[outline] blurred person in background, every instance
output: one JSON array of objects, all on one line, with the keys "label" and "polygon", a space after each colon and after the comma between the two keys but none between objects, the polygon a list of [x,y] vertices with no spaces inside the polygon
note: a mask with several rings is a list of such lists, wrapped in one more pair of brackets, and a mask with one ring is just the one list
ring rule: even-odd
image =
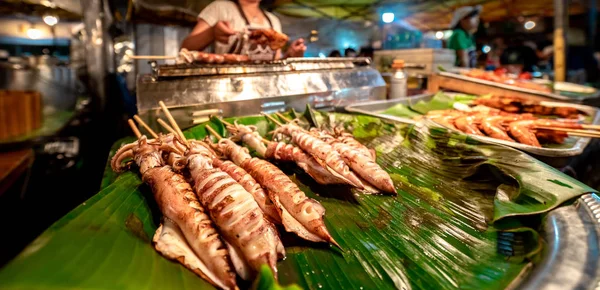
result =
[{"label": "blurred person in background", "polygon": [[367,46],[363,47],[362,46],[358,55],[360,57],[366,57],[373,58],[374,52],[374,51],[373,47]]},{"label": "blurred person in background", "polygon": [[[233,1],[219,0],[211,3],[201,11],[198,17],[198,22],[191,32],[184,40],[182,44],[182,48],[200,51],[213,44],[215,53],[220,54],[228,53],[235,43],[235,34],[246,29],[272,29],[281,33],[282,29],[280,21],[277,16],[260,8],[260,4],[261,0],[237,0]],[[303,57],[306,47],[302,38],[294,41],[290,44],[286,53],[283,57]],[[276,58],[281,58],[281,50],[276,51]]]},{"label": "blurred person in background", "polygon": [[538,60],[537,53],[536,54],[537,45],[530,41],[526,41],[521,37],[510,40],[508,47],[503,52],[500,58],[501,64],[507,69],[509,73],[519,74],[522,72],[533,72],[536,68]]},{"label": "blurred person in background", "polygon": [[341,54],[339,50],[333,50],[333,52],[332,50],[328,56],[329,57],[341,57]]},{"label": "blurred person in background", "polygon": [[355,49],[351,48],[346,48],[344,52],[344,56],[347,57],[356,57],[357,55],[357,53]]},{"label": "blurred person in background", "polygon": [[482,6],[479,5],[475,6],[467,6],[458,8],[454,13],[450,26],[453,32],[448,42],[448,48],[456,51],[456,61],[455,65],[461,67],[475,67],[477,55],[476,50],[476,45],[474,35],[477,30],[480,21],[479,16],[482,10]]}]

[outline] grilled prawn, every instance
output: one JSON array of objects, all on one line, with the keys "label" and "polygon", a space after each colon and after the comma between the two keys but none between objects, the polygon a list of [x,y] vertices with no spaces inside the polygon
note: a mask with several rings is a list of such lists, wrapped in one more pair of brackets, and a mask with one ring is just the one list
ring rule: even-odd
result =
[{"label": "grilled prawn", "polygon": [[157,251],[167,257],[178,261],[214,285],[224,289],[236,289],[235,275],[230,264],[230,258],[227,250],[221,240],[210,219],[199,202],[191,187],[182,176],[176,173],[169,167],[163,164],[160,154],[155,145],[149,144],[144,135],[138,141],[121,147],[112,159],[111,164],[114,171],[118,172],[122,170],[122,163],[125,159],[133,157],[139,167],[142,178],[151,188],[157,203],[165,218],[155,235],[153,240]]}]

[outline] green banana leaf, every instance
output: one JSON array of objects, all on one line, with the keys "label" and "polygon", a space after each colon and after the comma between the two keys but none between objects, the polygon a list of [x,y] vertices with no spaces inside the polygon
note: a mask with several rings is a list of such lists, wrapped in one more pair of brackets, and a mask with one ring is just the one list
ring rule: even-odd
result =
[{"label": "green banana leaf", "polygon": [[467,95],[460,95],[450,96],[441,91],[436,93],[431,100],[427,101],[422,100],[410,106],[410,109],[416,112],[421,114],[425,114],[429,111],[433,110],[437,110],[452,109],[455,102],[456,103],[461,103],[466,104],[472,101],[477,98],[477,96]]},{"label": "green banana leaf", "polygon": [[[537,231],[543,213],[592,189],[518,151],[500,146],[481,144],[462,135],[449,132],[430,123],[421,123],[414,126],[391,125],[371,117],[315,112],[313,122],[323,126],[344,126],[360,140],[378,152],[378,161],[391,175],[398,190],[398,196],[366,195],[342,186],[319,186],[291,164],[279,164],[307,195],[320,201],[326,209],[325,221],[334,238],[340,243],[344,251],[325,245],[301,241],[289,234],[281,233],[286,248],[287,258],[279,262],[279,283],[286,285],[294,283],[305,289],[453,289],[459,287],[467,289],[503,289],[526,272],[541,247]],[[150,241],[160,217],[149,190],[134,172],[117,175],[107,173],[103,182],[104,189],[53,225],[4,268],[0,270],[0,289],[213,289],[208,284],[177,263],[166,260],[153,250]],[[268,134],[275,126],[261,117],[238,118],[241,123],[256,124],[261,134]],[[270,277],[262,275],[254,285],[259,289],[279,289]],[[203,125],[186,130],[186,136],[201,139],[207,135]],[[223,134],[225,130],[220,122],[214,121],[209,124]],[[117,147],[131,138],[118,142]]]}]

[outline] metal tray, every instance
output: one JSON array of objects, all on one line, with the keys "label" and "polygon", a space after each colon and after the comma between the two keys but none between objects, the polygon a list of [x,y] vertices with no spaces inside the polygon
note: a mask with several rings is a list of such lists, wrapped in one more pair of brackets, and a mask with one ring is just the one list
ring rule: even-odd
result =
[{"label": "metal tray", "polygon": [[599,257],[600,237],[600,197],[596,194],[590,193],[582,196],[572,205],[560,207],[549,212],[545,218],[543,225],[542,236],[546,244],[541,260],[533,269],[528,277],[515,288],[531,290],[536,289],[600,289],[600,261]]},{"label": "metal tray", "polygon": [[[404,99],[400,99],[380,101],[375,101],[355,104],[345,107],[345,110],[349,112],[365,114],[392,121],[411,124],[416,122],[412,119],[404,118],[383,114],[381,112],[397,104],[402,104],[407,105],[415,103],[422,100],[429,101],[433,96],[433,94],[423,94]],[[590,141],[590,138],[584,138],[574,137],[578,141],[570,148],[561,149],[551,148],[540,148],[514,142],[510,142],[485,136],[469,135],[472,138],[483,142],[506,145],[538,156],[553,157],[569,157],[581,154]],[[562,102],[549,102],[543,101],[540,103],[547,106],[562,107],[574,107],[588,114],[592,119],[592,124],[600,124],[600,111],[596,108],[588,106],[576,104],[570,104]],[[452,96],[449,92],[447,95]]]},{"label": "metal tray", "polygon": [[594,99],[600,98],[600,90],[596,90],[595,94],[583,95],[576,95],[572,94],[568,96],[562,95],[555,93],[543,92],[526,88],[522,88],[506,84],[484,80],[476,78],[465,76],[457,73],[451,72],[439,72],[438,74],[442,76],[458,79],[462,80],[486,85],[508,90],[511,90],[525,93],[539,96],[562,101],[569,102],[583,103],[588,101]]}]

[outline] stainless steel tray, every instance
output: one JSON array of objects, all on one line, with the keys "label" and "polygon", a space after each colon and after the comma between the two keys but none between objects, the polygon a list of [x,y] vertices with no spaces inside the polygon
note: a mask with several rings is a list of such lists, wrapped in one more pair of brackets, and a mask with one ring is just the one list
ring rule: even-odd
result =
[{"label": "stainless steel tray", "polygon": [[489,81],[462,75],[452,72],[439,72],[438,74],[442,76],[453,78],[476,83],[483,84],[503,89],[516,91],[526,93],[557,100],[568,102],[572,102],[581,103],[594,99],[600,98],[600,91],[596,89],[596,93],[587,95],[578,95],[566,96],[555,93],[543,92],[530,89],[513,86],[501,83]]},{"label": "stainless steel tray", "polygon": [[[413,119],[404,118],[383,114],[381,112],[397,104],[402,104],[406,105],[413,104],[419,101],[429,101],[433,96],[433,94],[423,94],[404,99],[400,99],[368,102],[355,104],[345,107],[345,110],[355,113],[359,113],[369,115],[396,122],[407,123],[415,123]],[[577,141],[571,148],[560,149],[552,148],[540,148],[514,142],[510,142],[484,136],[468,135],[474,139],[488,143],[500,144],[508,146],[540,156],[551,157],[569,157],[581,154],[590,141],[590,138],[583,138],[575,137]],[[600,124],[600,111],[596,108],[588,106],[576,104],[570,104],[562,102],[550,102],[542,101],[543,105],[559,107],[574,107],[586,113],[591,116],[593,124]]]},{"label": "stainless steel tray", "polygon": [[542,289],[552,290],[557,289],[600,289],[600,261],[599,257],[600,239],[600,198],[597,194],[591,193],[581,196],[574,205],[563,206],[549,212],[544,221],[542,236],[546,244],[541,260],[533,269],[529,276],[521,283],[517,287],[521,289],[533,290]]}]

